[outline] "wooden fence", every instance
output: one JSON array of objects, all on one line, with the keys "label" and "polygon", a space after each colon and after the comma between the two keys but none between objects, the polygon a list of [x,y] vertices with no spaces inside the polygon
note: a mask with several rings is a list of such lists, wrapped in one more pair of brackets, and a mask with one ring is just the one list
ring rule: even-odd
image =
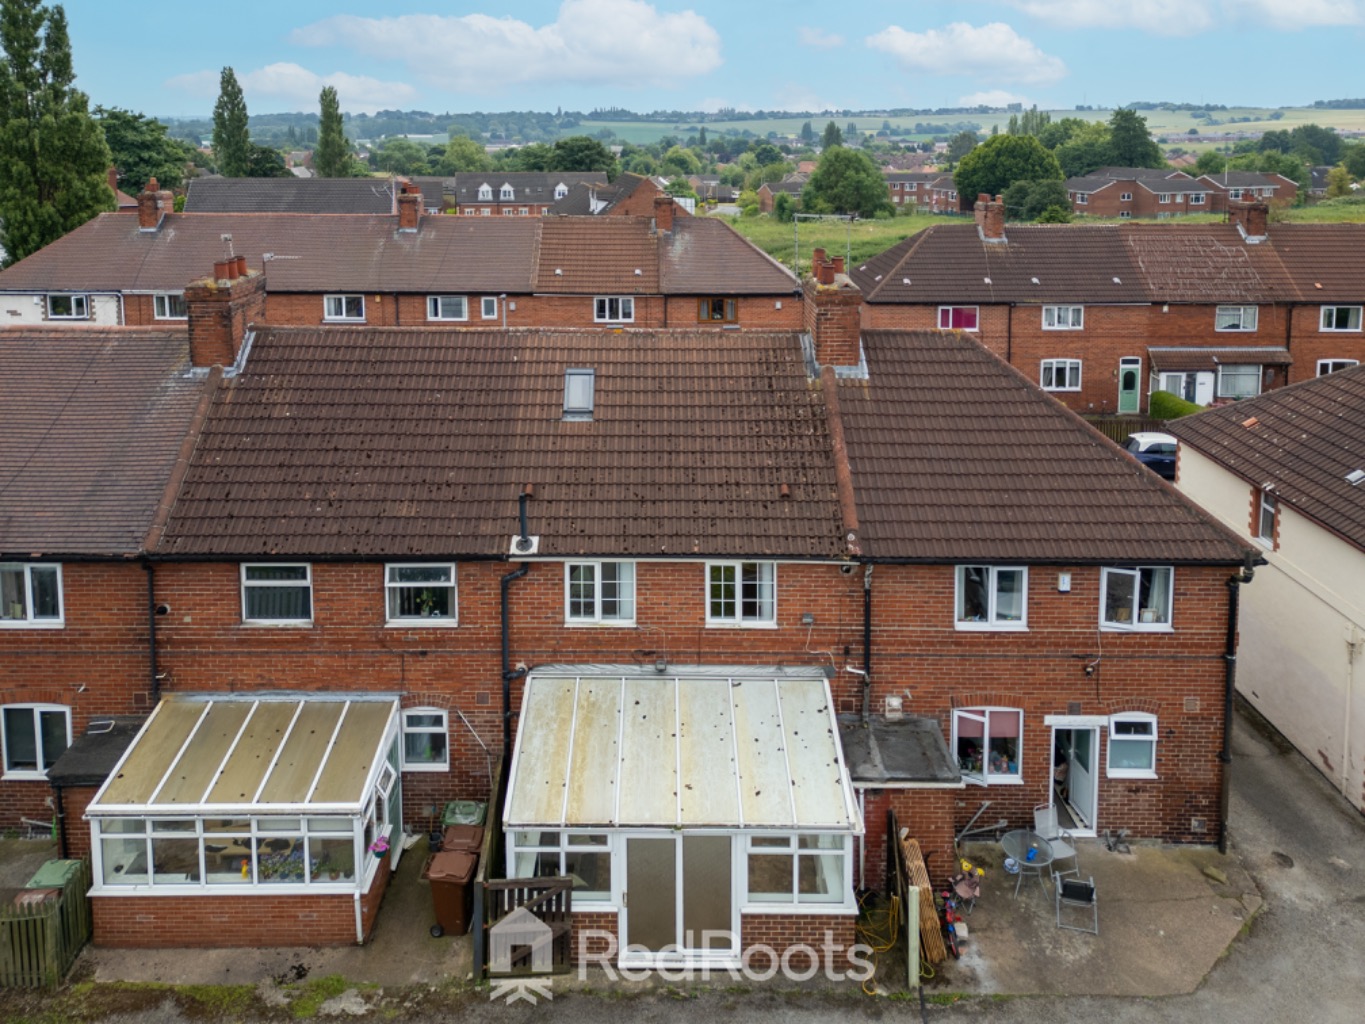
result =
[{"label": "wooden fence", "polygon": [[1144,431],[1164,432],[1166,428],[1166,421],[1134,416],[1089,416],[1084,417],[1089,424],[1118,444],[1122,444],[1129,434]]},{"label": "wooden fence", "polygon": [[0,988],[52,988],[59,985],[91,934],[91,913],[87,893],[92,883],[90,861],[82,860],[61,889],[24,889],[0,906]]}]

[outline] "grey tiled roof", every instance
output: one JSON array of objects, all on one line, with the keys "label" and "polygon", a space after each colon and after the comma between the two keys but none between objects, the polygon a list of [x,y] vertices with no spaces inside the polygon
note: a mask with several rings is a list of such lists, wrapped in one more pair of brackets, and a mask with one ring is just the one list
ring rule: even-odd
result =
[{"label": "grey tiled roof", "polygon": [[[553,171],[543,172],[519,172],[489,171],[485,172],[461,172],[446,178],[446,188],[453,200],[461,204],[476,205],[480,203],[498,204],[502,202],[533,203],[547,206],[553,204],[557,187],[561,185],[570,188],[579,183],[607,185],[606,172]],[[510,185],[513,190],[513,198],[509,200],[500,199],[503,185]],[[491,191],[491,198],[481,199],[479,193],[485,184]]]},{"label": "grey tiled roof", "polygon": [[319,213],[342,214],[388,214],[394,212],[393,179],[259,178],[208,177],[191,179],[188,186],[184,208],[185,213]]}]

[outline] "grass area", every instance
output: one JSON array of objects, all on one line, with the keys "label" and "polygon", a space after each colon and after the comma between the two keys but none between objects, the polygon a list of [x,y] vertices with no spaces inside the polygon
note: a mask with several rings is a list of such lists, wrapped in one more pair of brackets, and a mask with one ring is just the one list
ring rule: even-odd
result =
[{"label": "grass area", "polygon": [[800,221],[795,236],[793,224],[780,222],[768,215],[746,218],[723,218],[744,237],[789,268],[793,268],[794,255],[799,251],[799,272],[809,271],[811,250],[823,246],[831,256],[846,255],[851,266],[884,251],[903,239],[936,223],[961,222],[961,218],[920,215],[850,222],[832,221]]},{"label": "grass area", "polygon": [[292,1016],[296,1019],[308,1019],[316,1016],[322,1005],[353,987],[359,988],[372,987],[360,985],[354,986],[344,977],[339,975],[331,975],[318,979],[313,979],[301,984],[286,986],[286,991],[290,992],[292,996],[289,1007]]}]

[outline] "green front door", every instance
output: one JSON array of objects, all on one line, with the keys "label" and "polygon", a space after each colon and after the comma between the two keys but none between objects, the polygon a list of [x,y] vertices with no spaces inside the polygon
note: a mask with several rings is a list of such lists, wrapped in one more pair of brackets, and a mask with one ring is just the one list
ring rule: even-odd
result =
[{"label": "green front door", "polygon": [[1119,414],[1134,414],[1138,412],[1140,399],[1140,381],[1141,361],[1140,357],[1124,357],[1120,359],[1119,376],[1118,409]]}]

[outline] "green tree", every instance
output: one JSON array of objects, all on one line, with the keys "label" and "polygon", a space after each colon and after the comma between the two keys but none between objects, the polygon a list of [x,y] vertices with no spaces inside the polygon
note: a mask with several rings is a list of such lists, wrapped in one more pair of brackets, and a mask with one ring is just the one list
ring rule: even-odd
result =
[{"label": "green tree", "polygon": [[822,137],[822,149],[829,149],[838,146],[842,146],[844,142],[843,134],[835,122],[829,121],[824,131]]},{"label": "green tree", "polygon": [[386,139],[372,155],[371,164],[378,169],[394,174],[405,175],[425,174],[429,172],[426,149],[418,143],[400,136]]},{"label": "green tree", "polygon": [[183,183],[186,165],[192,162],[195,151],[185,142],[169,137],[166,126],[144,115],[119,108],[96,107],[94,113],[109,148],[113,165],[118,169],[120,188],[133,196],[142,191],[149,178],[155,177],[163,188],[179,188]]},{"label": "green tree", "polygon": [[1056,157],[1045,149],[1034,136],[1001,134],[990,138],[963,157],[954,174],[955,186],[960,196],[970,201],[983,192],[993,196],[1003,193],[1014,181],[1031,181],[1061,180],[1063,175]]},{"label": "green tree", "polygon": [[438,165],[442,174],[483,171],[491,169],[492,162],[481,144],[465,136],[455,136],[450,138]]},{"label": "green tree", "polygon": [[1223,155],[1215,150],[1205,150],[1197,159],[1193,170],[1196,177],[1208,174],[1220,174],[1226,169],[1227,161]]},{"label": "green tree", "polygon": [[831,212],[870,217],[891,208],[887,187],[879,169],[866,153],[836,145],[822,154],[819,164],[803,189],[802,208],[814,212]]},{"label": "green tree", "polygon": [[249,150],[247,167],[245,176],[255,178],[283,178],[292,176],[285,164],[284,156],[278,150],[251,142]]},{"label": "green tree", "polygon": [[669,177],[695,175],[700,173],[701,169],[700,162],[692,151],[681,146],[676,145],[669,148],[664,154],[660,162],[660,168],[663,174]]},{"label": "green tree", "polygon": [[1043,222],[1058,222],[1054,221],[1043,221],[1044,214],[1050,210],[1059,208],[1069,213],[1071,209],[1071,200],[1064,181],[1057,179],[1032,182],[1022,211],[1025,219]]},{"label": "green tree", "polygon": [[1365,144],[1356,143],[1346,146],[1343,155],[1343,162],[1353,179],[1359,180],[1365,177]]},{"label": "green tree", "polygon": [[785,192],[780,192],[773,198],[773,218],[782,223],[790,223],[793,219],[796,208],[796,204],[791,195]]},{"label": "green tree", "polygon": [[326,86],[321,91],[319,99],[320,115],[318,142],[313,153],[313,166],[317,175],[326,178],[347,177],[350,158],[349,148],[345,137],[338,96],[334,87]]},{"label": "green tree", "polygon": [[808,145],[813,144],[815,137],[811,121],[808,120],[804,122],[800,131],[800,139],[803,144]]},{"label": "green tree", "polygon": [[1073,132],[1065,142],[1055,148],[1054,153],[1066,178],[1086,175],[1098,168],[1112,162],[1109,126],[1103,122],[1085,123]]},{"label": "green tree", "polygon": [[949,162],[953,164],[958,162],[980,144],[980,139],[974,131],[967,130],[957,134],[949,141],[946,156]]},{"label": "green tree", "polygon": [[1343,139],[1334,131],[1312,123],[1295,127],[1289,134],[1291,142],[1290,152],[1300,153],[1308,163],[1318,165],[1338,163],[1342,159]]},{"label": "green tree", "polygon": [[1326,197],[1330,199],[1350,195],[1352,180],[1350,174],[1343,165],[1337,165],[1328,172],[1327,179]]},{"label": "green tree", "polygon": [[584,136],[572,136],[555,141],[553,148],[553,156],[549,170],[562,171],[606,171],[610,176],[614,174],[616,161],[613,156],[600,141]]},{"label": "green tree", "polygon": [[536,142],[519,148],[511,152],[510,165],[512,169],[527,171],[551,171],[555,154],[554,150],[548,143]]},{"label": "green tree", "polygon": [[1041,211],[1035,219],[1037,223],[1070,223],[1073,219],[1073,210],[1068,206],[1052,205]]},{"label": "green tree", "polygon": [[74,77],[66,19],[62,6],[47,10],[36,0],[4,0],[0,5],[0,45],[4,50],[0,66],[0,224],[0,238],[9,264],[31,254],[103,211],[114,209],[114,197],[107,184],[110,153],[101,129],[89,112],[87,95],[73,87]]},{"label": "green tree", "polygon": [[1166,163],[1157,144],[1148,131],[1146,119],[1131,110],[1118,108],[1109,120],[1110,144],[1110,164],[1118,166],[1144,168],[1163,168]]},{"label": "green tree", "polygon": [[212,145],[215,162],[220,173],[228,177],[242,177],[248,174],[251,157],[247,106],[233,69],[229,66],[222,69],[220,80],[220,93],[213,111]]}]

